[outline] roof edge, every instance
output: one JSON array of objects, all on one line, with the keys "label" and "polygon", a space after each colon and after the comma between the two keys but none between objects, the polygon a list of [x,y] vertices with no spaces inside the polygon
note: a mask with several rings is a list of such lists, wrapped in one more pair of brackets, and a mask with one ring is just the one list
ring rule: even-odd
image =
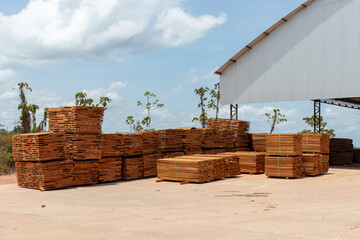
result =
[{"label": "roof edge", "polygon": [[281,19],[261,34],[251,42],[230,59],[217,70],[213,73],[215,74],[222,75],[222,74],[228,67],[234,63],[241,57],[246,53],[251,50],[254,46],[265,38],[269,36],[273,31],[285,23],[287,23],[289,19],[304,9],[309,5],[315,1],[316,0],[308,0],[297,8]]}]

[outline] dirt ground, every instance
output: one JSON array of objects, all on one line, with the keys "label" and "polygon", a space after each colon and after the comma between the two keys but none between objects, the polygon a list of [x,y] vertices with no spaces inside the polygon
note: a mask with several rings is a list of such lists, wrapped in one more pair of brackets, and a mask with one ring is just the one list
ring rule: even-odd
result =
[{"label": "dirt ground", "polygon": [[89,240],[114,239],[271,239],[360,239],[360,165],[354,167],[344,168],[332,168],[327,175],[293,180],[269,179],[262,175],[243,175],[239,177],[205,184],[192,184],[182,185],[172,182],[156,183],[154,178],[127,182],[120,182],[45,192],[20,188],[11,180],[1,177],[0,182],[12,183],[0,186],[0,237],[5,240],[28,240],[85,239]]}]

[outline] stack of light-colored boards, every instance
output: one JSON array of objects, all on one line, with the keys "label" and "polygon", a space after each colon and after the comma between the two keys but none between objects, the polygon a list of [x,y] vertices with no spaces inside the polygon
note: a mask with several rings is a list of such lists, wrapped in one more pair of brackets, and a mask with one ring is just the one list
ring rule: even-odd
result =
[{"label": "stack of light-colored boards", "polygon": [[265,166],[265,170],[266,176],[271,177],[290,178],[294,178],[302,176],[303,172],[302,163],[302,138],[301,134],[270,134],[266,136],[266,149]]},{"label": "stack of light-colored boards", "polygon": [[251,148],[253,151],[260,152],[266,152],[266,138],[267,134],[265,133],[252,133],[254,134],[250,134],[251,142]]},{"label": "stack of light-colored boards", "polygon": [[353,148],[353,143],[351,139],[332,138],[331,140],[330,138],[330,164],[333,165],[342,165],[349,164],[353,163],[353,153],[354,155]]},{"label": "stack of light-colored boards", "polygon": [[177,128],[183,130],[183,147],[185,154],[190,155],[201,153],[202,153],[202,147],[201,149],[203,136],[203,131],[204,130],[200,129],[190,127],[188,128]]},{"label": "stack of light-colored boards", "polygon": [[81,133],[87,133],[85,134],[93,133],[97,134],[101,133],[101,126],[103,121],[104,111],[104,107],[88,107],[77,106],[73,107],[68,107],[52,108],[48,109],[49,123],[49,131],[54,132],[60,132],[80,134]]},{"label": "stack of light-colored boards", "polygon": [[164,180],[176,181],[185,182],[202,183],[220,179],[227,177],[232,177],[240,174],[240,168],[237,156],[223,156],[213,155],[195,154],[197,155],[192,155],[173,158],[158,159],[158,178]]},{"label": "stack of light-colored boards", "polygon": [[304,169],[304,175],[309,176],[315,176],[327,173],[329,169],[329,163],[330,141],[330,135],[323,133],[300,133],[302,136],[302,149],[303,155],[302,166]]},{"label": "stack of light-colored boards", "polygon": [[239,158],[241,173],[256,174],[261,174],[265,172],[265,152],[261,152],[241,151],[237,151],[239,152],[235,152],[235,153]]}]

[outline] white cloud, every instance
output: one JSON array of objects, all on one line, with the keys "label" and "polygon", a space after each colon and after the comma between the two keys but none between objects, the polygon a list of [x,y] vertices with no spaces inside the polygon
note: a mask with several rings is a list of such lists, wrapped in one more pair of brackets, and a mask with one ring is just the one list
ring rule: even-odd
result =
[{"label": "white cloud", "polygon": [[182,85],[177,86],[174,90],[173,88],[172,93],[177,94],[179,94],[183,92],[184,88]]},{"label": "white cloud", "polygon": [[109,89],[117,89],[119,90],[124,88],[128,85],[127,84],[126,82],[118,81],[119,82],[114,82],[109,85]]},{"label": "white cloud", "polygon": [[206,15],[198,17],[194,17],[186,13],[178,7],[165,10],[158,18],[155,25],[155,29],[161,31],[162,35],[156,39],[160,44],[165,45],[172,46],[176,46],[189,43],[195,40],[204,36],[208,30],[222,24],[226,22],[226,14],[222,13],[219,17],[215,17],[210,15]]},{"label": "white cloud", "polygon": [[0,82],[4,82],[8,80],[14,76],[15,76],[15,71],[14,71],[11,69],[0,69]]},{"label": "white cloud", "polygon": [[5,92],[0,95],[0,98],[5,99],[11,99],[17,97],[17,93],[14,91],[10,91],[12,90]]},{"label": "white cloud", "polygon": [[200,77],[198,75],[197,69],[195,68],[191,68],[193,69],[190,69],[188,73],[189,78],[190,79],[185,82],[189,84],[194,84],[199,82],[200,81]]},{"label": "white cloud", "polygon": [[124,82],[119,81],[117,82],[111,82],[107,88],[103,88],[91,89],[92,90],[87,89],[83,90],[87,95],[87,96],[91,98],[95,98],[95,101],[102,96],[104,96],[108,97],[112,100],[115,101],[119,101],[123,99],[121,98],[123,97],[119,96],[118,91],[123,89],[126,88],[127,84],[128,83]]},{"label": "white cloud", "polygon": [[180,0],[165,1],[161,0],[124,0],[120,1],[112,0],[32,0],[22,11],[15,15],[7,16],[0,13],[0,65],[29,64],[39,64],[51,62],[56,60],[73,59],[87,59],[111,56],[118,49],[138,51],[155,45],[170,46],[177,46],[190,43],[204,36],[210,29],[226,22],[226,15],[222,14],[218,17],[207,15],[197,17],[184,12],[180,7]]}]

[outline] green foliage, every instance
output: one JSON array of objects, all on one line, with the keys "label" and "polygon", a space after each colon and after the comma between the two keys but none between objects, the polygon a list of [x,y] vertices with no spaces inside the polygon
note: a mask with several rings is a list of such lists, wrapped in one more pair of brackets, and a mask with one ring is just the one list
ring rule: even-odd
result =
[{"label": "green foliage", "polygon": [[151,112],[157,109],[164,107],[164,104],[159,103],[159,100],[155,97],[158,97],[156,95],[147,91],[144,95],[146,99],[146,100],[144,103],[140,101],[137,102],[137,105],[140,106],[145,106],[145,109],[148,115],[141,120],[141,124],[144,126],[147,131],[154,130],[152,129],[151,128],[151,124],[152,120],[151,116]]},{"label": "green foliage", "polygon": [[130,128],[130,131],[131,133],[136,132],[143,132],[144,130],[144,129],[141,124],[140,120],[136,121],[135,121],[133,116],[128,116],[126,120],[126,124],[128,124]]},{"label": "green foliage", "polygon": [[12,149],[12,138],[15,134],[12,132],[7,132],[6,130],[2,130],[0,134],[0,175],[5,174],[9,174],[13,172],[14,172],[15,164],[13,160]]},{"label": "green foliage", "polygon": [[[320,127],[320,131],[321,133],[325,133],[329,134],[332,138],[336,137],[335,130],[333,129],[326,129],[327,124],[328,126],[327,122],[324,121],[322,116],[320,116],[320,120],[321,122]],[[310,117],[304,117],[303,119],[307,125],[308,125],[313,128],[314,128],[314,116]],[[311,130],[306,129],[302,131],[305,133],[312,132]]]},{"label": "green foliage", "polygon": [[265,117],[266,116],[271,127],[270,132],[271,135],[275,129],[276,128],[274,127],[282,122],[286,122],[287,120],[284,115],[280,113],[280,109],[273,109],[273,111],[272,115],[269,113],[265,113]]},{"label": "green foliage", "polygon": [[80,92],[75,94],[75,105],[78,106],[86,106],[97,107],[101,106],[105,108],[106,111],[106,106],[112,101],[110,98],[101,96],[98,103],[96,104],[94,104],[94,100],[90,98],[87,98],[87,94],[83,92]]},{"label": "green foliage", "polygon": [[35,104],[28,104],[26,97],[26,91],[32,92],[32,89],[27,83],[21,82],[17,85],[18,87],[20,102],[18,106],[18,110],[22,110],[19,118],[20,120],[21,133],[40,132],[44,131],[46,126],[47,118],[47,108],[45,108],[44,112],[44,116],[42,122],[37,127],[36,120],[36,113],[38,109],[39,111],[39,106]]},{"label": "green foliage", "polygon": [[208,108],[211,109],[215,110],[215,119],[218,119],[219,108],[220,98],[220,83],[216,83],[214,86],[214,90],[213,88],[210,92],[210,97],[211,97],[208,104]]},{"label": "green foliage", "polygon": [[206,102],[208,99],[206,96],[206,94],[209,90],[209,88],[205,87],[206,88],[202,87],[194,90],[194,93],[199,96],[200,100],[200,102],[197,107],[201,109],[201,113],[199,117],[194,117],[192,121],[194,122],[196,121],[200,122],[202,127],[205,128],[208,117],[208,115],[205,108],[206,108]]}]

